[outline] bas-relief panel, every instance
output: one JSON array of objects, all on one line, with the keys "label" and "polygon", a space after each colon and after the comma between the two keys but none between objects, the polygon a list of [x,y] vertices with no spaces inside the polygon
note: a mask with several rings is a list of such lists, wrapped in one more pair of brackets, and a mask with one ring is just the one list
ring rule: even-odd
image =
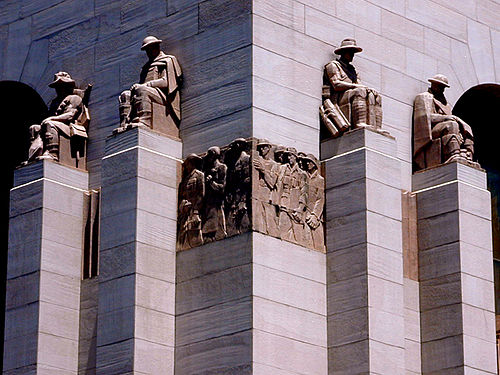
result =
[{"label": "bas-relief panel", "polygon": [[321,175],[319,161],[312,155],[299,152],[294,148],[271,144],[265,140],[236,138],[230,145],[221,148],[213,146],[203,155],[190,154],[184,161],[182,179],[179,187],[178,228],[177,250],[184,250],[252,230],[320,251],[324,251],[323,213],[324,209],[324,179]]}]

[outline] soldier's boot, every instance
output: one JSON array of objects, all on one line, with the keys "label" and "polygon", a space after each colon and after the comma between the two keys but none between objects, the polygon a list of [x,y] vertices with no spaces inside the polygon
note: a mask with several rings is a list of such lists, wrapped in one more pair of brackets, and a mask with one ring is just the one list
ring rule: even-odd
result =
[{"label": "soldier's boot", "polygon": [[135,115],[132,121],[128,126],[132,128],[135,127],[145,127],[152,128],[152,113],[151,108],[152,106],[150,100],[146,99],[141,100],[137,100],[135,103]]},{"label": "soldier's boot", "polygon": [[444,163],[447,163],[457,159],[462,159],[460,148],[460,144],[455,134],[450,135],[445,135],[441,138],[442,142],[442,147],[443,157],[442,159]]},{"label": "soldier's boot", "polygon": [[474,143],[472,139],[465,139],[462,145],[462,156],[468,160],[473,161],[474,151]]},{"label": "soldier's boot", "polygon": [[353,128],[357,128],[370,127],[367,123],[367,106],[366,99],[359,96],[355,96],[352,102],[352,106]]},{"label": "soldier's boot", "polygon": [[43,154],[38,158],[42,159],[50,159],[58,161],[59,159],[59,136],[57,128],[54,126],[47,124],[42,131],[43,131],[43,138],[44,150]]}]

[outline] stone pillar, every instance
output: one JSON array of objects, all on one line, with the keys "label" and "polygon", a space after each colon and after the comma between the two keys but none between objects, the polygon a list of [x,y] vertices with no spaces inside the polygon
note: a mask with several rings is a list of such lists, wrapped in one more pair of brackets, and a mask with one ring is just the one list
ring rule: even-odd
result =
[{"label": "stone pillar", "polygon": [[486,189],[486,172],[455,162],[415,173],[413,177],[413,189],[417,197],[421,322],[422,356],[422,374],[467,374],[471,373],[496,374],[494,291],[493,278],[490,193]]},{"label": "stone pillar", "polygon": [[202,372],[222,374],[327,374],[326,327],[326,307],[325,254],[256,232],[249,232],[240,235],[179,252],[177,257],[176,330],[176,375],[188,375]]},{"label": "stone pillar", "polygon": [[14,187],[11,191],[7,282],[4,363],[3,374],[56,374],[78,374],[78,351],[79,317],[84,198],[88,183],[88,176],[86,172],[46,160],[15,170]]},{"label": "stone pillar", "polygon": [[400,173],[400,163],[396,156],[395,138],[365,129],[358,129],[345,134],[341,137],[323,142],[321,146],[321,157],[325,167],[326,189],[327,288],[328,338],[328,358],[329,374],[352,374],[356,373],[383,374],[404,374],[404,336],[403,266],[402,247],[402,227]]},{"label": "stone pillar", "polygon": [[96,362],[97,374],[173,374],[175,294],[175,261],[177,190],[178,175],[182,146],[180,140],[169,138],[147,129],[137,128],[108,138],[102,167],[101,239],[98,315],[97,356]]}]

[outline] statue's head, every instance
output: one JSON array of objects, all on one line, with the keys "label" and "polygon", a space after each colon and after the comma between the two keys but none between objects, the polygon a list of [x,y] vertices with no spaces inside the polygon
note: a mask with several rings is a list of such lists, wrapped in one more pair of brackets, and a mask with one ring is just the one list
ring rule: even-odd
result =
[{"label": "statue's head", "polygon": [[147,36],[143,41],[142,43],[141,50],[144,50],[148,56],[148,58],[152,59],[159,55],[160,49],[160,43],[163,41],[153,36]]},{"label": "statue's head", "polygon": [[218,160],[220,157],[220,148],[217,146],[211,146],[207,151],[207,159],[210,161]]},{"label": "statue's head", "polygon": [[60,71],[54,75],[54,80],[48,86],[55,89],[58,94],[60,93],[72,91],[75,87],[75,82],[71,77],[69,73]]},{"label": "statue's head", "polygon": [[297,151],[295,148],[291,147],[287,147],[284,152],[284,154],[287,160],[289,165],[294,166],[297,162]]},{"label": "statue's head", "polygon": [[431,84],[431,91],[434,92],[439,93],[443,93],[445,89],[446,88],[450,87],[448,80],[446,76],[442,74],[436,74],[436,75],[428,79],[428,80]]},{"label": "statue's head", "polygon": [[247,144],[247,141],[243,138],[237,138],[231,142],[229,146],[230,148],[231,149],[237,151],[242,151],[246,148]]},{"label": "statue's head", "polygon": [[346,60],[346,61],[351,62],[353,58],[355,53],[358,53],[362,51],[361,47],[357,46],[356,41],[355,39],[351,38],[347,38],[343,40],[342,41],[339,47],[334,50],[334,53],[340,56]]},{"label": "statue's head", "polygon": [[195,169],[201,169],[202,159],[201,157],[196,154],[193,153],[188,155],[184,161],[185,172],[189,173]]},{"label": "statue's head", "polygon": [[315,170],[319,169],[319,162],[317,158],[313,155],[312,154],[308,154],[301,157],[303,165],[305,170],[311,173]]},{"label": "statue's head", "polygon": [[270,151],[272,146],[267,140],[259,140],[259,141],[256,147],[260,155],[264,157],[269,154]]}]

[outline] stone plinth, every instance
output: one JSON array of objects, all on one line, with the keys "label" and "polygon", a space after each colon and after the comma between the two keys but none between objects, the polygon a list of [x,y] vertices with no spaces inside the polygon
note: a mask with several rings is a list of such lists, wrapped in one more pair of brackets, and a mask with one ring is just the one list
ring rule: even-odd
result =
[{"label": "stone plinth", "polygon": [[364,129],[358,129],[345,134],[341,137],[323,142],[321,146],[321,158],[324,162],[326,185],[327,294],[328,328],[328,365],[330,374],[376,373],[381,374],[404,374],[405,368],[402,232],[400,173],[400,163],[396,156],[396,143],[393,137]]},{"label": "stone plinth", "polygon": [[177,256],[176,324],[176,375],[202,373],[233,374],[327,374],[325,254],[256,232],[248,232],[240,235],[179,252]]},{"label": "stone plinth", "polygon": [[177,187],[182,146],[179,140],[166,137],[148,129],[136,128],[107,139],[106,154],[103,159],[101,215],[101,240],[96,365],[98,374],[108,375],[130,373],[173,374],[174,364],[175,262]]},{"label": "stone plinth", "polygon": [[421,323],[422,355],[422,374],[466,374],[471,373],[492,374],[496,373],[494,293],[493,279],[490,194],[486,189],[486,172],[455,162],[415,173],[413,177],[413,189],[417,196],[418,237],[419,257]]},{"label": "stone plinth", "polygon": [[35,373],[40,374],[78,374],[78,362],[79,321],[84,195],[88,185],[88,173],[50,161],[40,161],[15,171],[14,187],[11,191],[7,283],[4,363],[3,374]]}]

